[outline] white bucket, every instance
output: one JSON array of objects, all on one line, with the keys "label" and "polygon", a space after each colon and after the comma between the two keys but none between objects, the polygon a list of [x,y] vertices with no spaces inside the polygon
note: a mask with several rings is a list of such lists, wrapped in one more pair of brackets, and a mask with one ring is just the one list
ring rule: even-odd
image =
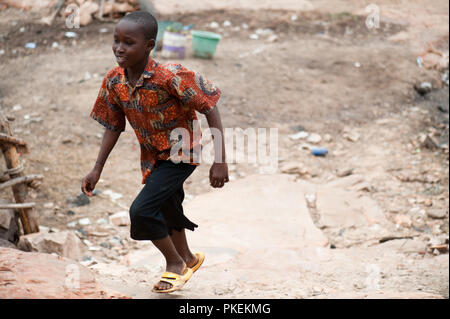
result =
[{"label": "white bucket", "polygon": [[161,55],[165,58],[173,58],[184,59],[185,55],[187,40],[186,36],[184,34],[176,33],[165,31],[163,38],[162,50]]}]

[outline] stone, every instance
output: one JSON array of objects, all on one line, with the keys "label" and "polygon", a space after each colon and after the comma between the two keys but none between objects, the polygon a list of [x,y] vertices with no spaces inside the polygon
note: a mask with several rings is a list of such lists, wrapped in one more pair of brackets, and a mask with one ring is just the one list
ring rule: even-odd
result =
[{"label": "stone", "polygon": [[343,177],[351,175],[353,173],[353,169],[351,168],[341,168],[336,171],[336,175],[339,177]]},{"label": "stone", "polygon": [[348,127],[345,127],[343,130],[343,137],[344,137],[348,140],[352,142],[356,142],[359,140],[360,136],[360,134],[355,130]]},{"label": "stone", "polygon": [[4,239],[11,242],[16,243],[18,242],[20,234],[20,229],[19,218],[17,214],[15,214],[14,210],[0,209],[0,239]]},{"label": "stone", "polygon": [[429,149],[434,150],[439,148],[439,143],[435,137],[429,134],[425,135],[420,138],[421,146]]},{"label": "stone", "polygon": [[289,135],[289,137],[291,140],[295,140],[307,138],[309,135],[309,133],[303,131],[299,131],[301,132],[298,132],[294,134]]},{"label": "stone", "polygon": [[320,216],[319,222],[321,226],[332,228],[339,228],[371,226],[377,224],[387,226],[388,222],[382,210],[375,201],[368,196],[362,195],[355,191],[348,191],[333,186],[335,182],[331,182],[324,186],[319,188],[316,194],[317,198],[316,203],[318,212]]},{"label": "stone", "polygon": [[412,223],[412,221],[410,217],[407,215],[399,214],[395,216],[394,219],[395,224],[400,226],[403,227],[411,227]]},{"label": "stone", "polygon": [[18,245],[19,249],[30,252],[55,253],[61,256],[77,260],[81,258],[83,247],[82,243],[78,237],[71,231],[62,231],[54,233],[43,233],[41,232],[29,234],[21,236]]},{"label": "stone", "polygon": [[313,144],[317,144],[321,142],[322,138],[319,134],[315,133],[311,133],[307,139],[308,142]]},{"label": "stone", "polygon": [[11,242],[2,238],[0,238],[0,247],[12,248],[16,248],[16,246]]},{"label": "stone", "polygon": [[[239,238],[243,248],[256,249],[270,246],[275,250],[282,249],[295,243],[295,247],[324,247],[328,245],[328,240],[321,230],[316,227],[312,219],[305,199],[302,195],[303,190],[301,184],[296,182],[294,176],[282,174],[258,175],[250,175],[234,182],[233,188],[227,188],[198,195],[192,200],[187,203],[184,209],[188,213],[189,219],[195,220],[204,225],[205,236],[211,236],[215,238],[211,240],[210,245],[224,247],[235,247],[235,238]],[[201,241],[193,240],[192,245],[203,245]],[[242,223],[252,223],[253,227],[247,227]],[[279,220],[285,220],[290,222],[280,224]],[[214,219],[210,213],[215,210]],[[268,232],[272,236],[267,236]],[[235,205],[238,201],[239,205]]]},{"label": "stone", "polygon": [[443,219],[447,216],[448,212],[443,209],[433,209],[435,210],[430,210],[426,212],[427,216],[434,219]]},{"label": "stone", "polygon": [[103,287],[96,279],[94,272],[74,261],[67,258],[42,253],[32,252],[24,252],[19,250],[8,248],[0,248],[0,299],[98,299],[131,298],[128,296]]},{"label": "stone", "polygon": [[282,173],[289,174],[296,174],[303,175],[308,173],[308,170],[304,167],[302,163],[293,162],[289,162],[287,163],[283,163],[280,170]]},{"label": "stone", "polygon": [[115,225],[118,226],[128,226],[130,223],[129,215],[128,211],[121,211],[119,212],[114,214],[110,216],[109,217],[110,222]]}]

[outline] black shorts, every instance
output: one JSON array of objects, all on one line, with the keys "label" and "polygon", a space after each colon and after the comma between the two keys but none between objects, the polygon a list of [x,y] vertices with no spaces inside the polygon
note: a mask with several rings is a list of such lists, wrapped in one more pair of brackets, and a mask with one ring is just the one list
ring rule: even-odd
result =
[{"label": "black shorts", "polygon": [[192,230],[199,226],[190,221],[184,214],[182,204],[184,197],[183,183],[192,174],[197,166],[181,162],[177,164],[167,159],[167,161],[157,161],[155,169],[145,181],[145,185],[130,207],[130,216],[131,224],[130,235],[133,240],[155,240],[164,238],[172,233],[173,229],[180,231],[184,228]]}]

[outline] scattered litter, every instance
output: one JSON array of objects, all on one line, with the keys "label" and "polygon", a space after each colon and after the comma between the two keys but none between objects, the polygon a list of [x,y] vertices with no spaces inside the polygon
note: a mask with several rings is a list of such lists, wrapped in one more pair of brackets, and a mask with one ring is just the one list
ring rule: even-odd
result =
[{"label": "scattered litter", "polygon": [[112,201],[114,201],[123,197],[123,195],[119,193],[117,193],[111,190],[107,190],[103,192],[105,195],[109,196]]},{"label": "scattered litter", "polygon": [[311,150],[313,155],[316,156],[325,156],[328,152],[329,151],[325,148],[314,148]]},{"label": "scattered litter", "polygon": [[297,21],[298,20],[298,16],[296,14],[292,14],[294,15],[291,15],[290,19],[292,20],[290,21]]},{"label": "scattered litter", "polygon": [[230,27],[232,25],[230,21],[227,20],[223,22],[223,27]]},{"label": "scattered litter", "polygon": [[67,225],[68,228],[75,228],[77,225],[78,224],[77,221],[72,221],[74,222],[69,222]]},{"label": "scattered litter", "polygon": [[251,34],[249,37],[250,39],[255,40],[259,39],[259,38],[258,34]]},{"label": "scattered litter", "polygon": [[14,111],[20,111],[22,108],[22,106],[18,104],[16,105],[14,105],[12,109]]},{"label": "scattered litter", "polygon": [[78,36],[77,33],[73,32],[66,32],[65,35],[65,37],[70,38],[76,38]]},{"label": "scattered litter", "polygon": [[295,140],[307,138],[309,135],[309,133],[303,131],[290,135],[289,136],[290,139]]},{"label": "scattered litter", "polygon": [[5,50],[3,49],[0,50],[0,55],[1,55],[5,54]]},{"label": "scattered litter", "polygon": [[18,30],[22,33],[26,31],[26,28],[24,27],[22,27]]},{"label": "scattered litter", "polygon": [[354,65],[357,69],[358,68],[362,65],[358,62],[355,62]]},{"label": "scattered litter", "polygon": [[79,220],[78,223],[79,225],[86,226],[91,224],[90,220],[88,219],[90,218],[83,218]]},{"label": "scattered litter", "polygon": [[212,22],[211,22],[209,26],[210,26],[210,28],[216,29],[214,28],[219,28],[219,23],[218,23],[214,21]]},{"label": "scattered litter", "polygon": [[50,202],[46,203],[42,206],[45,207],[43,208],[50,209],[54,207],[54,203]]},{"label": "scattered litter", "polygon": [[58,48],[59,46],[59,44],[57,42],[53,42],[52,44],[52,48]]},{"label": "scattered litter", "polygon": [[418,66],[421,68],[423,67],[423,61],[422,57],[418,56],[420,57],[417,57],[416,61]]},{"label": "scattered litter", "polygon": [[447,85],[448,87],[449,85],[449,69],[447,68],[442,75],[441,79],[443,83]]},{"label": "scattered litter", "polygon": [[106,33],[110,30],[107,28],[100,28],[99,31],[101,33]]},{"label": "scattered litter", "polygon": [[310,208],[316,208],[316,195],[313,193],[309,194],[305,194],[305,198],[308,206]]},{"label": "scattered litter", "polygon": [[28,42],[30,43],[26,43],[25,48],[30,49],[35,49],[36,47],[36,43],[34,42]]},{"label": "scattered litter", "polygon": [[97,220],[96,223],[99,224],[107,224],[108,222],[109,221],[105,218],[101,218]]}]

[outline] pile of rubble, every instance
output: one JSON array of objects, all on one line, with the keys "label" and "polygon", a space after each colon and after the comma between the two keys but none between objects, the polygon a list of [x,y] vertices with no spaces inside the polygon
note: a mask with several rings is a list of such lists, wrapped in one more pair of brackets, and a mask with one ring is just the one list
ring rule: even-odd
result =
[{"label": "pile of rubble", "polygon": [[63,19],[71,18],[73,20],[78,22],[80,26],[85,26],[92,22],[96,19],[101,21],[119,18],[128,12],[139,10],[141,7],[141,2],[146,3],[145,1],[133,0],[45,0],[41,1],[33,0],[4,0],[0,5],[0,10],[10,7],[26,10],[32,10],[41,12],[43,17],[40,22],[49,25],[53,23],[56,18]]}]

